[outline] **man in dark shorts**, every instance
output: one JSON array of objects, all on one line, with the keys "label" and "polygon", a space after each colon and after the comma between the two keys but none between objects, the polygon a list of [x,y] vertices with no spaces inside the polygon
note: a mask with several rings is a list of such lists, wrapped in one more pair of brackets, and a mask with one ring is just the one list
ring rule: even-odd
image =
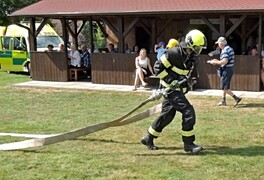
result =
[{"label": "man in dark shorts", "polygon": [[217,105],[222,106],[226,106],[226,94],[232,96],[235,101],[234,107],[236,107],[238,103],[243,99],[238,97],[231,91],[230,86],[231,80],[233,75],[234,59],[234,51],[227,43],[226,39],[223,37],[219,37],[216,43],[214,44],[218,44],[219,48],[221,49],[220,60],[216,59],[209,60],[208,63],[214,65],[219,65],[220,67],[218,68],[219,72],[218,75],[220,76],[221,82],[221,89],[223,90],[222,99]]},{"label": "man in dark shorts", "polygon": [[194,108],[185,95],[188,91],[190,89],[190,85],[188,80],[197,64],[198,57],[202,50],[206,48],[207,42],[205,35],[201,31],[194,29],[189,32],[186,36],[184,41],[177,46],[175,46],[179,43],[175,40],[170,41],[164,54],[155,62],[154,67],[154,71],[157,77],[160,78],[160,85],[168,90],[166,94],[163,95],[164,99],[162,103],[162,109],[160,114],[152,123],[147,130],[147,134],[141,139],[141,143],[145,145],[148,149],[153,150],[158,150],[158,147],[154,143],[154,139],[157,139],[160,135],[165,127],[171,123],[178,112],[182,113],[182,131],[181,129],[182,140],[184,144],[184,151],[193,153],[197,153],[203,150],[203,147],[195,144],[195,134],[194,127],[196,123],[196,116]]}]

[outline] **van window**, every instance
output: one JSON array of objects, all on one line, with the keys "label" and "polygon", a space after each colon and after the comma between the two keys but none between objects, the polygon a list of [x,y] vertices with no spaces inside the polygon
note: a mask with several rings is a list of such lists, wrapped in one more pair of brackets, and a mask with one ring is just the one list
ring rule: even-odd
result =
[{"label": "van window", "polygon": [[37,39],[37,48],[48,48],[46,47],[50,44],[54,46],[54,47],[58,47],[58,46],[61,42],[60,38],[57,36],[38,36]]},{"label": "van window", "polygon": [[3,40],[3,48],[7,50],[24,50],[28,49],[26,47],[26,41],[24,37],[4,37]]},{"label": "van window", "polygon": [[26,46],[26,41],[24,37],[17,37],[15,38],[14,39],[14,49],[17,50],[26,50],[27,49]]},{"label": "van window", "polygon": [[8,37],[4,37],[3,40],[3,49],[9,50],[10,44],[10,39],[12,38]]}]

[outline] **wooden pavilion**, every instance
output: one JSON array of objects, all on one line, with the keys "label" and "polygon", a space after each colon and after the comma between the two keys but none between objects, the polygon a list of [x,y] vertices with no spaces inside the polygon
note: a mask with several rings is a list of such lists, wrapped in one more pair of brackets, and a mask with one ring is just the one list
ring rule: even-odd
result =
[{"label": "wooden pavilion", "polygon": [[[116,43],[119,53],[115,54],[105,53],[92,53],[92,83],[109,84],[133,85],[134,60],[136,56],[135,54],[124,54],[124,47],[126,43],[135,44],[145,48],[149,51],[149,57],[155,62],[155,55],[152,51],[154,44],[161,40],[167,41],[171,38],[178,38],[177,33],[181,31],[185,33],[192,29],[198,29],[205,33],[208,41],[208,49],[200,54],[198,68],[200,73],[200,77],[196,86],[197,88],[210,89],[219,89],[219,79],[216,75],[215,67],[209,65],[205,62],[209,59],[208,52],[213,50],[214,43],[219,36],[233,37],[236,49],[235,64],[235,72],[231,86],[233,90],[240,90],[259,91],[263,88],[260,82],[260,66],[261,68],[260,54],[254,57],[242,54],[248,50],[247,41],[252,37],[255,41],[255,45],[258,44],[258,52],[261,52],[264,39],[263,36],[263,26],[264,4],[264,0],[213,0],[209,1],[193,0],[168,0],[164,1],[148,0],[143,1],[139,0],[128,1],[124,0],[80,0],[76,1],[68,0],[41,0],[36,3],[16,11],[9,16],[13,18],[22,17],[26,17],[31,19],[30,35],[32,78],[34,80],[49,81],[68,81],[67,53],[54,52],[50,53],[46,52],[36,52],[36,37],[44,25],[51,19],[60,19],[62,26],[64,43],[68,42],[68,33],[73,37],[74,43],[78,45],[78,35],[86,22],[97,22],[106,38]],[[93,42],[93,31],[91,26],[89,30],[90,36],[90,42]],[[35,24],[36,20],[42,20],[41,26],[36,29]],[[73,22],[74,28],[69,27],[69,21]],[[79,28],[77,25],[77,21],[83,22]],[[107,26],[102,26],[102,22]]]}]

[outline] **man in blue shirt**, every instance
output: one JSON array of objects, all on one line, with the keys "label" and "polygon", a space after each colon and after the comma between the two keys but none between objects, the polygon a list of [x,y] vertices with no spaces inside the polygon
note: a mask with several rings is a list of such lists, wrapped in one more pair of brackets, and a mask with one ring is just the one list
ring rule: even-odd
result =
[{"label": "man in blue shirt", "polygon": [[82,51],[82,56],[81,54],[82,59],[81,57],[82,63],[80,64],[84,67],[90,67],[91,65],[90,57],[90,53],[88,52],[87,47],[86,45],[82,45],[81,49]]},{"label": "man in blue shirt", "polygon": [[230,87],[231,79],[233,75],[234,60],[234,52],[233,48],[228,45],[226,39],[223,37],[219,37],[217,42],[214,44],[218,44],[218,45],[221,50],[220,56],[220,60],[216,59],[209,60],[208,63],[214,65],[219,65],[221,70],[220,74],[221,84],[221,89],[223,90],[222,99],[217,105],[222,106],[226,106],[226,94],[232,96],[235,101],[234,107],[236,107],[238,103],[243,99],[238,97],[231,91]]},{"label": "man in blue shirt", "polygon": [[154,52],[157,53],[157,60],[164,54],[165,50],[165,42],[161,41],[160,40],[159,44],[156,44],[154,48]]}]

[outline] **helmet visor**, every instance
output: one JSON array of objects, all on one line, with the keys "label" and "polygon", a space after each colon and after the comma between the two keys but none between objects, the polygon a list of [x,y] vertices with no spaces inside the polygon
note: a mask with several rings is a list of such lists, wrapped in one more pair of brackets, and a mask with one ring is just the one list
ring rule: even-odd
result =
[{"label": "helmet visor", "polygon": [[201,52],[203,48],[204,50],[204,47],[200,46],[195,46],[194,45],[193,50],[196,55],[199,55]]}]

